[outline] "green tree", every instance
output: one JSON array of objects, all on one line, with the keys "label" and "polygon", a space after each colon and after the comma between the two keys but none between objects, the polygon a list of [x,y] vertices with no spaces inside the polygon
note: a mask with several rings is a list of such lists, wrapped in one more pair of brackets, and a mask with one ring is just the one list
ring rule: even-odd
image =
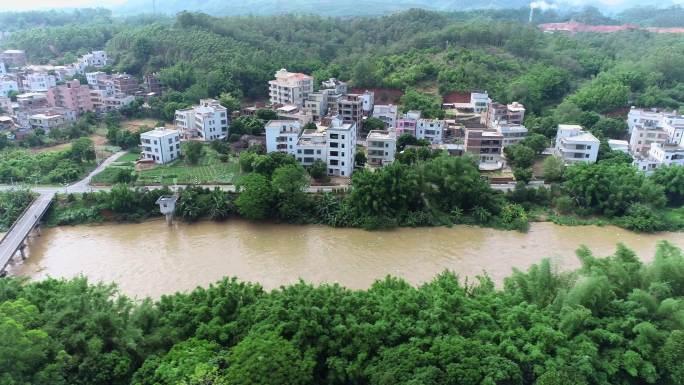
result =
[{"label": "green tree", "polygon": [[301,385],[313,383],[313,375],[312,370],[315,362],[307,357],[303,357],[293,344],[273,332],[264,332],[262,333],[252,333],[247,336],[230,351],[228,358],[228,368],[225,373],[225,381],[229,384],[239,385],[244,384],[282,385],[280,384]]},{"label": "green tree", "polygon": [[365,152],[361,151],[357,151],[355,154],[355,165],[361,167],[365,166],[367,159]]},{"label": "green tree", "polygon": [[219,101],[222,106],[226,107],[229,113],[236,111],[240,111],[241,107],[241,101],[230,93],[222,93],[219,98]]},{"label": "green tree", "polygon": [[548,182],[559,182],[563,180],[563,174],[565,167],[563,159],[559,157],[555,156],[550,156],[545,158],[542,164],[543,176],[544,180]]},{"label": "green tree", "polygon": [[321,160],[317,159],[309,168],[308,172],[312,178],[318,181],[322,181],[328,179],[327,170],[327,164]]},{"label": "green tree", "polygon": [[657,168],[652,177],[653,182],[663,188],[667,197],[669,205],[678,206],[684,203],[684,167],[680,166],[672,165],[665,167]]},{"label": "green tree", "polygon": [[202,156],[204,146],[201,142],[195,141],[188,141],[184,143],[183,152],[189,164],[194,165],[198,164]]},{"label": "green tree", "polygon": [[267,177],[258,173],[251,173],[240,178],[236,186],[240,194],[235,201],[238,212],[244,217],[249,219],[260,220],[268,218],[274,201],[275,194]]}]

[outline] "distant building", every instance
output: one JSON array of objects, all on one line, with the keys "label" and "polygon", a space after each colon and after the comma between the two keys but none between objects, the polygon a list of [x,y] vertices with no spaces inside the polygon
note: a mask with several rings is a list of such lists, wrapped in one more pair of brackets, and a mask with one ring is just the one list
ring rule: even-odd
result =
[{"label": "distant building", "polygon": [[76,65],[80,73],[84,73],[87,68],[101,68],[111,64],[108,57],[107,53],[104,51],[91,51],[93,52],[84,55],[79,58]]},{"label": "distant building", "polygon": [[313,92],[313,77],[300,73],[293,73],[289,72],[285,69],[281,69],[275,73],[275,80],[269,81],[269,93],[271,104],[293,104],[302,107],[309,94]]},{"label": "distant building", "polygon": [[390,104],[388,105],[375,105],[373,111],[372,116],[381,120],[385,123],[386,128],[394,129],[396,127],[398,114],[398,106]]},{"label": "distant building", "polygon": [[134,95],[139,87],[138,79],[131,75],[127,74],[116,74],[111,76],[111,81],[113,85],[115,93],[130,95]]},{"label": "distant building", "polygon": [[302,130],[301,122],[288,120],[276,120],[268,122],[265,127],[266,133],[266,144],[267,152],[282,152],[294,155],[299,163],[305,166],[309,166],[319,159],[327,164],[327,170],[329,175],[349,177],[353,171],[356,146],[356,123],[345,123],[339,116],[331,119],[329,126],[318,124],[316,129]]},{"label": "distant building", "polygon": [[229,135],[229,119],[227,109],[220,104],[219,101],[212,99],[202,99],[199,105],[194,107],[175,111],[175,126],[183,135],[186,139],[199,139],[204,141],[208,141],[222,139]]},{"label": "distant building", "polygon": [[144,160],[153,161],[158,164],[165,164],[179,159],[181,153],[180,134],[179,130],[170,130],[162,127],[158,127],[153,130],[141,134],[141,158]]},{"label": "distant building", "polygon": [[661,112],[656,109],[646,110],[631,108],[627,119],[630,135],[630,151],[634,154],[646,155],[650,150],[652,143],[679,145],[682,141],[684,134],[684,116],[680,115],[675,112]]},{"label": "distant building", "polygon": [[318,92],[310,93],[305,101],[304,109],[311,116],[313,121],[320,121],[328,112],[328,98],[330,93],[328,89]]},{"label": "distant building", "polygon": [[0,55],[0,61],[5,63],[6,66],[11,67],[21,67],[25,66],[27,62],[26,57],[25,51],[21,50],[4,50]]},{"label": "distant building", "polygon": [[44,93],[31,92],[33,93],[25,93],[17,95],[17,100],[16,102],[19,109],[23,111],[28,111],[33,110],[39,108],[47,108],[48,104],[47,95]]},{"label": "distant building", "polygon": [[4,77],[0,77],[0,96],[6,97],[12,92],[19,92],[19,87],[17,81],[7,76],[2,76]]},{"label": "distant building", "polygon": [[333,93],[344,95],[348,93],[348,86],[346,82],[342,82],[335,78],[331,78],[328,80],[322,82],[322,89],[330,90],[332,94]]},{"label": "distant building", "polygon": [[396,144],[396,132],[385,130],[384,131],[376,130],[371,130],[367,136],[366,141],[368,164],[376,166],[383,166],[393,162],[395,158]]},{"label": "distant building", "polygon": [[626,153],[629,153],[629,142],[624,140],[609,139],[608,142],[609,147],[614,151],[618,151]]},{"label": "distant building", "polygon": [[[46,108],[39,108],[32,110],[30,114],[26,115],[28,120],[28,128],[34,129],[41,129],[47,132],[55,128],[61,128],[73,123],[76,119],[76,115],[73,110],[57,107],[48,107]],[[25,128],[25,123],[21,122],[20,127]]]},{"label": "distant building", "polygon": [[443,141],[443,136],[447,126],[446,121],[442,120],[432,119],[418,119],[416,123],[415,132],[415,137],[419,139],[424,139],[429,141],[433,144],[441,144]]},{"label": "distant building", "polygon": [[479,162],[479,168],[482,170],[493,170],[503,168],[502,154],[504,136],[497,132],[474,129],[467,129],[465,135],[465,148],[466,152],[472,154]]},{"label": "distant building", "polygon": [[485,124],[489,128],[494,129],[497,122],[504,122],[512,124],[522,125],[525,114],[525,108],[522,104],[515,102],[506,105],[499,103],[490,101],[486,112],[483,116],[484,118],[482,123]]},{"label": "distant building", "polygon": [[584,131],[582,127],[578,125],[559,125],[558,127],[555,148],[556,155],[562,158],[567,164],[581,162],[595,163],[597,159],[600,142],[595,136],[588,132]]},{"label": "distant building", "polygon": [[30,73],[25,76],[22,83],[24,92],[47,92],[50,87],[54,87],[57,83],[57,79],[55,75],[44,73]]},{"label": "distant building", "polygon": [[496,121],[493,127],[493,129],[502,135],[504,139],[503,142],[503,148],[520,143],[528,134],[528,129],[524,126],[520,124],[511,123],[504,121]]},{"label": "distant building", "polygon": [[73,110],[78,115],[95,110],[94,106],[91,100],[90,89],[85,85],[81,85],[79,80],[75,79],[64,84],[49,88],[47,95],[48,105],[52,107],[60,107]]},{"label": "distant building", "polygon": [[129,105],[135,101],[135,97],[134,96],[121,93],[107,93],[106,91],[93,89],[94,90],[90,90],[90,96],[91,102],[96,111],[100,113],[104,113],[120,109]]},{"label": "distant building", "polygon": [[398,137],[404,134],[409,134],[416,137],[416,128],[418,120],[421,118],[421,111],[408,111],[397,121],[396,128],[397,135]]},{"label": "distant building", "polygon": [[156,73],[149,73],[151,74],[146,74],[144,78],[144,83],[148,91],[154,93],[158,96],[162,96],[162,88],[161,84],[158,79]]},{"label": "distant building", "polygon": [[491,101],[491,100],[486,92],[471,92],[469,96],[463,95],[466,99],[462,99],[460,95],[456,100],[443,104],[443,108],[450,108],[465,112],[469,112],[479,114],[486,112]]},{"label": "distant building", "polygon": [[358,127],[361,123],[364,115],[364,106],[365,100],[364,95],[358,94],[350,94],[341,98],[338,102],[337,114],[341,117],[344,122],[349,123],[354,122]]}]

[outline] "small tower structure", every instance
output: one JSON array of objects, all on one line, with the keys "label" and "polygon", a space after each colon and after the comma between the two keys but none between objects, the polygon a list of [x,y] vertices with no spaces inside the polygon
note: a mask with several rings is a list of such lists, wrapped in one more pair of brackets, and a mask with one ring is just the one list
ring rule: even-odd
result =
[{"label": "small tower structure", "polygon": [[161,213],[166,216],[166,221],[169,226],[173,223],[173,218],[175,210],[175,207],[178,197],[177,195],[169,195],[167,196],[162,196],[157,199],[156,203],[159,205]]}]

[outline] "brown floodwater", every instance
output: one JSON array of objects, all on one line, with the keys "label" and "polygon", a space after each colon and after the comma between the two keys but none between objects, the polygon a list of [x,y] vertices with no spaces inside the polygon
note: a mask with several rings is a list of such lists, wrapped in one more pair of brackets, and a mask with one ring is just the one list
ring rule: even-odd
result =
[{"label": "brown floodwater", "polygon": [[245,281],[258,282],[268,289],[302,280],[314,283],[337,283],[352,288],[367,288],[376,280],[389,275],[401,277],[414,284],[426,282],[442,271],[450,270],[469,278],[486,273],[499,283],[515,268],[524,269],[546,257],[551,258],[558,269],[571,269],[578,266],[575,250],[581,245],[588,245],[599,257],[611,254],[620,241],[635,250],[644,261],[652,259],[658,240],[667,240],[680,247],[684,247],[684,233],[637,234],[611,226],[564,227],[548,223],[533,223],[528,233],[464,226],[433,228],[408,228],[372,232],[356,229],[338,229],[322,226],[301,226],[257,223],[235,220],[224,223],[204,222],[190,225],[177,223],[170,227],[160,220],[137,224],[114,224],[44,229],[41,236],[30,239],[27,260],[11,267],[10,273],[37,279],[45,277],[71,277],[83,274],[93,281],[116,282],[123,293],[139,298],[188,290],[214,282],[225,276],[234,276]]}]

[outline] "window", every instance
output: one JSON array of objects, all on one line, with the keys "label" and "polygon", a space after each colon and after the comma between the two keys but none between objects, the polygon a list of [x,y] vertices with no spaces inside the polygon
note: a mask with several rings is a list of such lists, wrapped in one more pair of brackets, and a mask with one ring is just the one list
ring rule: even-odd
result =
[{"label": "window", "polygon": [[173,143],[172,142],[172,138],[169,138],[168,141],[169,144]]},{"label": "window", "polygon": [[304,149],[304,154],[310,155],[314,154],[314,150],[312,149]]},{"label": "window", "polygon": [[337,157],[338,155],[338,151],[330,151],[329,154],[330,156],[334,156]]},{"label": "window", "polygon": [[338,148],[339,144],[336,142],[330,142],[329,145],[329,147],[334,148]]},{"label": "window", "polygon": [[301,154],[302,152],[301,148],[300,150],[299,148],[297,151],[298,154]]},{"label": "window", "polygon": [[345,139],[345,135],[341,135],[341,139]]},{"label": "window", "polygon": [[321,154],[321,150],[319,149],[315,152],[319,155]]},{"label": "window", "polygon": [[338,139],[339,135],[338,137],[338,134],[332,134],[331,132],[330,137],[330,139]]},{"label": "window", "polygon": [[338,160],[334,159],[330,159],[332,160],[329,160],[330,165],[333,166],[337,166],[339,164]]},{"label": "window", "polygon": [[169,146],[169,151],[172,152],[173,152],[173,146]]},{"label": "window", "polygon": [[180,144],[177,143],[176,145],[176,149],[180,149]]},{"label": "window", "polygon": [[342,156],[344,157],[345,156],[345,152],[342,152],[341,155]]}]

